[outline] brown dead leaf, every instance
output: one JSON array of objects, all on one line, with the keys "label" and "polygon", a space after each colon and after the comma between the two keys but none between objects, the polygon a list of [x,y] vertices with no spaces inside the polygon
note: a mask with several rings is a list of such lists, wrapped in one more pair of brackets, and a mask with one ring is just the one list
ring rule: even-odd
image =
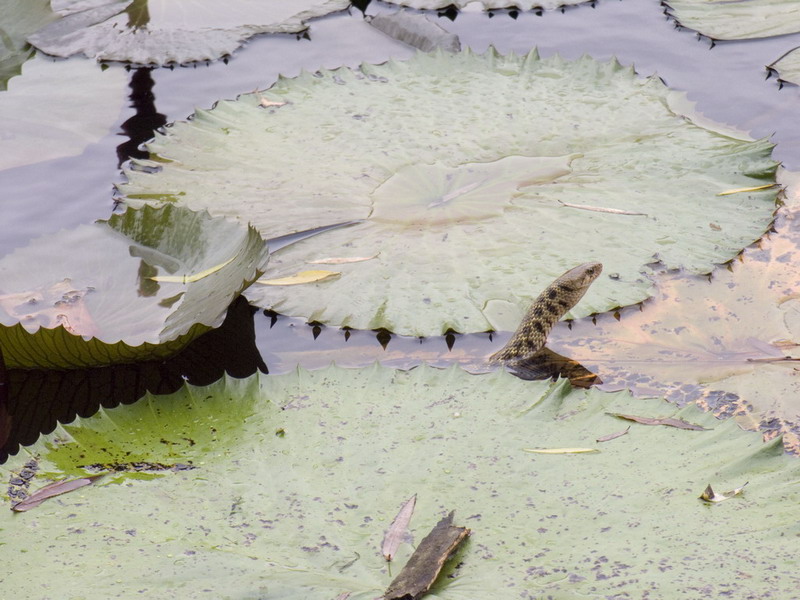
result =
[{"label": "brown dead leaf", "polygon": [[454,510],[448,516],[440,520],[432,530],[422,541],[398,576],[391,583],[384,594],[384,600],[417,600],[426,594],[437,578],[446,561],[457,548],[460,543],[472,532],[468,528],[453,526]]},{"label": "brown dead leaf", "polygon": [[630,429],[630,425],[626,429],[618,432],[606,435],[596,439],[597,442],[600,443],[610,441],[619,437],[626,435]]},{"label": "brown dead leaf", "polygon": [[51,483],[41,488],[20,502],[12,505],[11,509],[16,512],[23,512],[31,509],[39,505],[45,500],[49,498],[73,491],[82,487],[92,484],[97,479],[105,475],[101,473],[80,478],[68,480],[63,480]]},{"label": "brown dead leaf", "polygon": [[621,414],[617,413],[608,413],[613,416],[646,425],[657,426],[668,426],[686,430],[703,431],[708,429],[698,425],[690,423],[681,419],[670,417],[655,418]]}]

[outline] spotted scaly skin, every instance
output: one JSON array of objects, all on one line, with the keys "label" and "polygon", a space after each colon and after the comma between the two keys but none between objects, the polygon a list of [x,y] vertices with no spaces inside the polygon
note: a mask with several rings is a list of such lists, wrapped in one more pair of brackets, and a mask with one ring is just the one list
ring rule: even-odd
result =
[{"label": "spotted scaly skin", "polygon": [[547,340],[547,336],[556,322],[568,311],[578,303],[594,280],[599,276],[603,268],[601,263],[591,262],[576,267],[566,272],[551,283],[533,303],[508,343],[500,350],[489,357],[489,363],[511,365],[530,358],[542,350]]}]

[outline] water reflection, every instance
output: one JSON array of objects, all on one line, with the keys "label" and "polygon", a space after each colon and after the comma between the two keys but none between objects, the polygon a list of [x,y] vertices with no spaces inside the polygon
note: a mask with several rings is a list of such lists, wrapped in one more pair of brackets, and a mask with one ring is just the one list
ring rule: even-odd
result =
[{"label": "water reflection", "polygon": [[[378,362],[384,366],[402,369],[410,369],[425,364],[441,368],[447,368],[457,364],[471,373],[485,373],[495,368],[487,365],[487,357],[499,349],[510,334],[499,335],[490,333],[460,334],[451,330],[442,336],[423,338],[393,334],[385,329],[370,331],[332,328],[316,323],[306,323],[301,319],[283,316],[271,311],[261,311],[256,317],[256,342],[272,374],[287,373],[299,367],[311,370],[324,368],[333,363],[341,367],[352,368],[366,367]],[[540,354],[509,369],[511,373],[525,380],[556,378],[567,378],[576,387],[586,388],[602,383],[597,375],[575,360],[546,348]],[[570,325],[563,321],[555,329],[565,331]]]},{"label": "water reflection", "polygon": [[154,132],[165,125],[167,121],[166,116],[157,111],[155,104],[154,83],[152,76],[153,68],[131,68],[131,77],[129,85],[131,92],[129,96],[132,106],[136,113],[121,125],[122,132],[130,139],[117,147],[118,167],[131,158],[144,159],[149,158],[149,152],[142,148],[143,144],[153,138]]}]

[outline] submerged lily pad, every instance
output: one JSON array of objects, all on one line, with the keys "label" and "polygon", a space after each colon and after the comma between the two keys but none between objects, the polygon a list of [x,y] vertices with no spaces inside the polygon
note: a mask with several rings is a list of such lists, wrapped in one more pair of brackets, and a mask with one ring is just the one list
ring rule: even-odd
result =
[{"label": "submerged lily pad", "polygon": [[387,3],[410,7],[417,9],[437,10],[453,6],[459,9],[463,9],[469,5],[481,6],[485,10],[511,8],[525,11],[535,9],[551,10],[565,6],[571,6],[586,3],[592,0],[386,0]]},{"label": "submerged lily pad", "polygon": [[[13,480],[28,461],[37,460],[38,473],[27,494],[54,478],[85,477],[93,464],[170,464],[174,470],[145,473],[125,470],[20,515],[0,509],[0,557],[14,560],[15,568],[0,573],[0,583],[21,597],[80,595],[86,599],[128,596],[234,597],[328,600],[348,594],[351,600],[373,600],[392,580],[380,549],[401,501],[418,494],[409,529],[417,542],[450,510],[473,532],[432,590],[442,600],[473,598],[519,599],[521,593],[558,598],[609,597],[791,597],[800,585],[796,555],[799,462],[781,454],[780,444],[762,445],[758,436],[691,407],[679,411],[661,400],[634,400],[627,394],[572,390],[567,383],[523,382],[503,372],[474,377],[456,368],[441,370],[424,367],[403,373],[378,366],[354,371],[332,367],[322,371],[224,380],[203,388],[188,387],[172,396],[153,397],[60,427],[0,467],[4,481]],[[595,447],[597,435],[619,430],[619,421],[607,412],[681,417],[714,430],[693,431],[633,424],[628,435],[600,445],[600,452],[577,454],[532,454],[525,448]],[[722,491],[738,487],[749,481],[743,495],[710,507],[697,498],[709,484]],[[393,558],[396,574],[414,548],[402,543]]]},{"label": "submerged lily pad", "polygon": [[114,68],[102,70],[96,65],[81,60],[56,62],[37,56],[22,65],[22,74],[11,79],[6,90],[0,96],[0,170],[53,159],[81,154],[87,146],[110,134],[124,107],[126,78],[125,70]]},{"label": "submerged lily pad", "polygon": [[786,53],[767,67],[777,72],[778,76],[781,81],[788,82],[796,85],[800,85],[800,47],[793,49]]},{"label": "submerged lily pad", "polygon": [[713,39],[724,40],[759,38],[788,34],[800,31],[800,4],[794,0],[666,0],[667,10],[682,26],[695,30]]},{"label": "submerged lily pad", "polygon": [[[359,329],[384,327],[398,333],[416,335],[484,331],[495,326],[484,310],[494,300],[514,301],[522,311],[537,293],[565,270],[588,261],[601,261],[612,278],[600,277],[573,315],[583,315],[641,301],[650,294],[649,263],[704,273],[762,235],[772,219],[776,188],[720,197],[722,191],[773,183],[775,167],[768,140],[748,141],[727,130],[697,125],[676,106],[683,97],[670,92],[658,78],[641,79],[615,61],[540,59],[537,54],[502,56],[491,50],[482,56],[468,52],[419,54],[409,61],[340,69],[281,80],[266,93],[243,96],[197,113],[192,121],[176,123],[149,145],[153,159],[137,166],[158,173],[129,171],[129,184],[120,187],[130,204],[171,201],[252,222],[267,237],[289,230],[360,218],[364,223],[293,245],[273,255],[267,279],[289,276],[340,247],[353,256],[377,256],[376,260],[340,265],[341,278],[299,288],[252,287],[246,294],[252,302],[288,315]],[[283,104],[263,109],[261,99]],[[721,224],[717,230],[704,225],[713,218]]]},{"label": "submerged lily pad", "polygon": [[0,260],[0,343],[8,367],[72,368],[160,358],[172,355],[202,333],[221,324],[231,300],[262,273],[267,257],[266,244],[253,228],[170,205],[160,209],[129,210],[108,220],[43,237]]},{"label": "submerged lily pad", "polygon": [[83,0],[52,0],[53,9],[61,16],[59,20],[42,28],[27,39],[48,54],[65,57],[80,53],[98,60],[116,60],[144,64],[184,63],[193,61],[214,60],[233,53],[246,39],[256,34],[297,32],[306,29],[305,20],[348,8],[349,2],[344,0],[228,0],[221,2],[214,0],[115,0],[87,2]]}]

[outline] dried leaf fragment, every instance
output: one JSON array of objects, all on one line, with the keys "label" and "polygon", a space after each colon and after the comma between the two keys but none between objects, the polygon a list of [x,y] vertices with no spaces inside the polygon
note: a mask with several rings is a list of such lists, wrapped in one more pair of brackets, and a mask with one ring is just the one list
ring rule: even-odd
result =
[{"label": "dried leaf fragment", "polygon": [[195,274],[191,275],[169,275],[148,277],[148,279],[159,282],[183,283],[184,284],[196,282],[220,270],[232,262],[236,257],[235,255],[225,262]]},{"label": "dried leaf fragment", "polygon": [[594,448],[525,448],[524,452],[543,454],[568,454],[591,453],[599,452],[599,450]]},{"label": "dried leaf fragment", "polygon": [[645,417],[615,413],[608,413],[613,416],[646,425],[657,426],[657,425],[673,427],[686,430],[704,431],[709,429],[674,417],[663,417],[657,418]]},{"label": "dried leaf fragment", "polygon": [[259,101],[259,104],[263,107],[278,107],[282,106],[286,104],[286,102],[279,102],[267,100],[266,98],[261,97]]},{"label": "dried leaf fragment", "polygon": [[630,429],[629,425],[627,428],[621,431],[605,435],[600,437],[595,440],[600,443],[610,441],[617,438],[627,434]]},{"label": "dried leaf fragment", "polygon": [[343,264],[361,262],[373,259],[377,257],[379,253],[374,254],[376,255],[364,257],[329,257],[306,261],[310,264]]},{"label": "dried leaf fragment", "polygon": [[406,538],[408,534],[408,525],[413,514],[416,501],[416,494],[415,494],[405,502],[391,524],[385,535],[382,546],[382,553],[386,561],[391,561],[395,554],[399,546]]},{"label": "dried leaf fragment", "polygon": [[301,284],[318,282],[334,278],[340,276],[340,272],[329,271],[325,270],[306,270],[287,277],[266,280],[260,279],[255,282],[264,285],[283,286],[296,285]]},{"label": "dried leaf fragment", "polygon": [[11,509],[16,512],[23,512],[31,509],[37,506],[47,499],[56,496],[73,491],[82,487],[92,484],[95,480],[104,475],[104,473],[68,480],[63,480],[51,483],[41,488],[20,502],[12,506]]},{"label": "dried leaf fragment", "polygon": [[745,482],[741,487],[719,494],[713,491],[712,486],[709,484],[699,498],[707,502],[712,503],[721,502],[741,494],[744,488],[749,482]]},{"label": "dried leaf fragment", "polygon": [[569,203],[558,200],[559,203],[563,206],[577,209],[597,212],[601,212],[613,214],[637,216],[647,216],[647,213],[634,212],[618,209],[577,204]]},{"label": "dried leaf fragment", "polygon": [[451,511],[448,516],[440,520],[427,536],[422,541],[405,566],[395,579],[390,584],[383,596],[384,600],[418,600],[428,591],[435,581],[446,561],[464,539],[471,533],[469,529],[452,525],[455,511]]}]

